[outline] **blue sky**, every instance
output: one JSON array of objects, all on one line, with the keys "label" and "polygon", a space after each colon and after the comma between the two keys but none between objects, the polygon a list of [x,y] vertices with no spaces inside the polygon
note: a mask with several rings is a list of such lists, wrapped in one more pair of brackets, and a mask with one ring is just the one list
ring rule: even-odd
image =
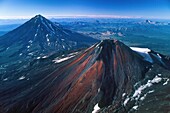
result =
[{"label": "blue sky", "polygon": [[0,0],[0,18],[25,18],[29,17],[29,18],[37,14],[41,14],[45,16],[80,16],[84,15],[88,16],[92,15],[95,16],[108,16],[129,17],[133,17],[154,18],[159,18],[170,19],[170,0]]}]

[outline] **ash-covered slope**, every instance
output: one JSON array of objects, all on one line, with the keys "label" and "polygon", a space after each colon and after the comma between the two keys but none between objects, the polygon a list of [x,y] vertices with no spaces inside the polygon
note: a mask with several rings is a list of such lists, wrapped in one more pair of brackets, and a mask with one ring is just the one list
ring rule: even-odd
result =
[{"label": "ash-covered slope", "polygon": [[[28,56],[35,56],[33,57],[41,56],[60,51],[67,50],[71,50],[77,48],[81,48],[86,47],[98,41],[90,37],[79,34],[63,28],[62,27],[61,25],[53,23],[44,17],[40,15],[37,15],[19,27],[1,37],[0,38],[0,52],[8,52],[10,56],[16,56],[14,55],[23,56],[21,55]],[[11,53],[8,51],[12,51]]]},{"label": "ash-covered slope", "polygon": [[[55,67],[51,65],[44,72],[40,71],[35,73],[25,75],[25,78],[2,82],[3,83],[0,89],[0,111],[4,113],[83,113],[89,113],[98,111],[103,113],[108,112],[112,113],[117,112],[124,113],[131,112],[140,108],[141,103],[138,102],[144,94],[146,98],[150,93],[146,92],[145,89],[150,88],[155,84],[159,85],[159,82],[163,82],[167,88],[170,88],[169,82],[166,80],[169,80],[170,66],[170,59],[165,56],[149,50],[145,51],[135,48],[130,48],[125,45],[121,42],[114,40],[105,40],[83,51],[79,52],[76,56],[68,58],[60,59],[60,61],[56,61],[55,69],[52,73],[48,73],[51,68]],[[165,74],[163,79],[159,74],[159,70],[161,71],[162,75]],[[141,108],[141,110],[145,111],[145,108]],[[153,79],[148,82],[146,82],[149,79]],[[167,111],[166,109],[163,110]]]}]

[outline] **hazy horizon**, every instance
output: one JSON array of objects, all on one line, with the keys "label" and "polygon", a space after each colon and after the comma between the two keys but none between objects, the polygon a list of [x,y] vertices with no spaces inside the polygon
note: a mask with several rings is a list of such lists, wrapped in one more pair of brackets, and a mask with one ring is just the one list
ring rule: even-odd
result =
[{"label": "hazy horizon", "polygon": [[28,20],[36,16],[37,15],[41,15],[48,19],[63,19],[61,18],[65,19],[63,18],[68,19],[82,19],[80,18],[84,19],[82,18],[86,19],[84,18],[91,19],[143,19],[148,20],[146,19],[155,20],[170,20],[170,18],[164,18],[148,17],[143,17],[127,16],[111,15],[63,15],[65,16],[61,15],[48,15],[38,14],[34,14],[36,15],[28,16],[23,16],[9,17],[1,18],[0,16],[0,20]]}]

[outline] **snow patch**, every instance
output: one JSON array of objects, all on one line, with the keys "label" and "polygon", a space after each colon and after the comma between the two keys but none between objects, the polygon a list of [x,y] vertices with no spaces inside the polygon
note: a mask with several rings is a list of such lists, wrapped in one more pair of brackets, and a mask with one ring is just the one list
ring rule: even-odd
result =
[{"label": "snow patch", "polygon": [[158,53],[157,56],[161,59],[162,58]]},{"label": "snow patch", "polygon": [[133,95],[134,99],[135,97],[137,101],[138,100],[143,90],[147,88],[147,87],[151,87],[152,85],[152,83],[148,82],[147,83],[147,84],[141,86],[137,89]]},{"label": "snow patch", "polygon": [[100,88],[99,87],[98,92],[100,92]]},{"label": "snow patch", "polygon": [[50,45],[49,34],[46,34],[47,41],[48,43],[48,47]]},{"label": "snow patch", "polygon": [[20,53],[19,56],[22,56],[23,54],[24,53]]},{"label": "snow patch", "polygon": [[155,57],[156,57],[158,61],[159,61],[164,65],[165,65],[163,61],[162,62],[162,58],[157,54],[158,55],[155,54],[151,54]]},{"label": "snow patch", "polygon": [[153,83],[159,83],[162,79],[162,78],[157,76],[150,82]]},{"label": "snow patch", "polygon": [[134,51],[141,52],[142,53],[146,53],[151,52],[151,50],[147,48],[143,48],[133,47],[129,47]]},{"label": "snow patch", "polygon": [[158,76],[161,76],[161,74],[158,74]]},{"label": "snow patch", "polygon": [[4,80],[3,78],[3,81],[7,81],[8,79],[9,78],[5,78]]},{"label": "snow patch", "polygon": [[135,107],[134,105],[132,109],[137,110],[138,106],[136,105]]},{"label": "snow patch", "polygon": [[169,81],[169,79],[167,79],[166,82],[163,83],[163,85],[167,85]]},{"label": "snow patch", "polygon": [[122,96],[123,97],[127,94],[125,93],[123,93]]},{"label": "snow patch", "polygon": [[25,79],[25,76],[20,76],[22,77],[18,78],[18,80],[22,80]]},{"label": "snow patch", "polygon": [[37,32],[34,36],[36,37],[37,36]]},{"label": "snow patch", "polygon": [[6,50],[7,50],[11,47],[7,47]]},{"label": "snow patch", "polygon": [[40,59],[42,57],[37,57],[37,59]]},{"label": "snow patch", "polygon": [[158,83],[161,82],[162,78],[157,76],[155,76],[152,80],[148,80],[148,82],[144,85],[140,86],[135,92],[133,95],[133,96],[137,101],[139,99],[141,94],[143,90],[147,88],[152,86],[154,83]]},{"label": "snow patch", "polygon": [[50,34],[46,34],[46,37],[50,36],[48,35]]},{"label": "snow patch", "polygon": [[[100,44],[104,41],[102,41],[96,45],[96,48],[99,48]],[[92,47],[93,47],[93,46],[92,45]]]},{"label": "snow patch", "polygon": [[33,53],[28,53],[28,55],[33,56]]},{"label": "snow patch", "polygon": [[134,47],[130,47],[132,50],[140,54],[144,59],[145,60],[149,62],[153,63],[153,61],[149,54],[147,53],[150,52],[151,52],[151,50],[147,48],[142,48]]},{"label": "snow patch", "polygon": [[125,107],[126,105],[130,99],[129,97],[127,98],[126,98],[123,104]]},{"label": "snow patch", "polygon": [[58,63],[62,62],[76,56],[79,52],[74,52],[69,54],[68,53],[67,57],[64,57],[65,55],[63,53],[62,57],[63,57],[65,58],[60,58],[58,57],[53,60],[53,62]]},{"label": "snow patch", "polygon": [[154,90],[152,90],[148,92],[149,94],[154,92]]},{"label": "snow patch", "polygon": [[72,56],[71,56],[59,59],[59,58],[54,59],[53,62],[58,63],[65,61],[75,56],[76,55]]},{"label": "snow patch", "polygon": [[144,95],[144,96],[139,99],[142,101],[146,98],[147,94]]},{"label": "snow patch", "polygon": [[31,41],[30,39],[29,43],[33,43],[32,39]]},{"label": "snow patch", "polygon": [[123,37],[124,35],[120,32],[118,32],[118,36]]},{"label": "snow patch", "polygon": [[92,113],[98,113],[96,112],[101,109],[100,108],[98,105],[98,102],[94,107]]},{"label": "snow patch", "polygon": [[48,57],[49,56],[44,56],[42,57],[43,59]]},{"label": "snow patch", "polygon": [[48,43],[50,41],[48,37],[47,40]]}]

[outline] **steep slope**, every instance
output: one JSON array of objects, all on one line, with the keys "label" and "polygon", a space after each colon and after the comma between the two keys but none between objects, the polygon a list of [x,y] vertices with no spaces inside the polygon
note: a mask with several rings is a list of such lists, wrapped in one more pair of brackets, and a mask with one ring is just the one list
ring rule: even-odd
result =
[{"label": "steep slope", "polygon": [[[170,85],[168,81],[170,76],[168,75],[170,72],[170,61],[169,57],[157,53],[148,49],[130,48],[123,44],[123,43],[116,40],[106,40],[94,45],[87,49],[80,52],[76,55],[72,57],[68,57],[54,60],[56,64],[51,65],[43,67],[44,71],[36,70],[33,72],[19,78],[14,79],[10,81],[4,81],[0,89],[0,111],[4,113],[72,113],[90,113],[99,110],[99,112],[118,112],[122,113],[133,112],[132,108],[137,109],[139,100],[144,95],[143,92],[145,89],[149,88],[155,84],[159,84],[160,81],[166,83],[168,89]],[[162,78],[158,75],[161,71],[163,75],[167,75]],[[146,92],[146,97],[150,93]],[[153,79],[148,82],[146,81],[149,79]],[[50,71],[53,67],[54,71]],[[145,110],[141,106],[141,110]],[[145,86],[143,84],[146,82]],[[165,93],[165,95],[169,93]],[[163,110],[167,111],[166,109]]]},{"label": "steep slope", "polygon": [[73,49],[86,47],[98,41],[90,37],[79,34],[63,28],[62,27],[61,25],[55,24],[40,15],[37,15],[19,27],[1,37],[0,38],[0,56],[4,54],[5,54],[6,57],[22,56],[37,57],[47,55],[52,53],[57,52],[68,50],[72,50]]}]

